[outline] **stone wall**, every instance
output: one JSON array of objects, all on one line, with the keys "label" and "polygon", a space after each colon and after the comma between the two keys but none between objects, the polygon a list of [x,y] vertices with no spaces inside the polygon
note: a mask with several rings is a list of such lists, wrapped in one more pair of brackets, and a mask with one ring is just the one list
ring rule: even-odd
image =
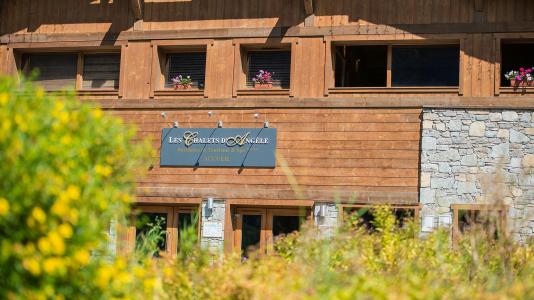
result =
[{"label": "stone wall", "polygon": [[[338,204],[334,203],[316,203],[314,206],[314,216],[315,220],[314,221],[319,230],[320,234],[325,237],[330,237],[335,233],[337,228],[339,224],[339,208]],[[325,216],[320,216],[321,205],[325,205]]]},{"label": "stone wall", "polygon": [[209,209],[207,200],[202,200],[201,241],[201,247],[208,249],[212,252],[222,253],[224,248],[224,235],[225,213],[225,200],[213,200],[213,207]]},{"label": "stone wall", "polygon": [[464,203],[492,203],[497,200],[503,201],[510,209],[508,213],[508,227],[518,240],[522,240],[525,236],[533,234],[534,224],[534,180],[531,169],[534,165],[534,113],[530,111],[444,109],[423,109],[421,157],[420,195],[422,206],[422,214],[423,231],[439,226],[449,226],[452,221],[451,204]]}]

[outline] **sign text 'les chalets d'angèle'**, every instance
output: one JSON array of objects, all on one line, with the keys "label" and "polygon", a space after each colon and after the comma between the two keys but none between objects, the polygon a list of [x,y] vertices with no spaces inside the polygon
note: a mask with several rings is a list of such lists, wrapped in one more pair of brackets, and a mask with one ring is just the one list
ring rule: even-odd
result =
[{"label": "sign text 'les chalets d'ang\u00e8le'", "polygon": [[193,167],[246,167],[271,168],[275,167],[276,129],[272,128],[163,128],[162,133],[162,139],[160,161],[160,166]]}]

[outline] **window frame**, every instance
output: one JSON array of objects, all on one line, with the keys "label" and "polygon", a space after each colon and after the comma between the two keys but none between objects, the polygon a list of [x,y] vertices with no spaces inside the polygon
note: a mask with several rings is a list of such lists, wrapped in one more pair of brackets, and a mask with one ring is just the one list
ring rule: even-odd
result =
[{"label": "window frame", "polygon": [[[429,38],[423,38],[419,40],[371,40],[362,40],[358,37],[337,36],[333,37],[325,38],[326,55],[325,70],[325,88],[324,95],[335,94],[359,94],[382,93],[409,93],[450,94],[462,95],[463,81],[464,52],[463,51],[463,38],[455,37],[439,39]],[[392,86],[392,49],[396,46],[441,46],[458,46],[459,66],[459,79],[458,86],[416,86],[396,87]],[[387,46],[386,86],[380,87],[335,87],[335,54],[334,47],[341,46]]]},{"label": "window frame", "polygon": [[494,73],[494,95],[499,96],[500,94],[517,96],[518,95],[525,95],[532,96],[534,93],[534,87],[521,87],[517,88],[511,87],[503,87],[501,84],[501,79],[502,73],[507,70],[502,70],[503,55],[502,54],[502,44],[534,44],[534,34],[522,34],[520,38],[517,34],[504,33],[502,34],[496,34],[494,41],[495,54]]},{"label": "window frame", "polygon": [[[76,67],[75,84],[74,89],[78,95],[92,94],[111,95],[119,95],[119,91],[121,87],[123,62],[122,53],[121,49],[110,49],[94,50],[64,49],[60,50],[43,48],[35,51],[21,51],[19,55],[21,59],[18,69],[24,73],[26,73],[30,70],[27,70],[28,66],[21,58],[25,55],[31,55],[62,54],[69,55],[67,54],[77,55]],[[119,81],[117,88],[82,88],[83,84],[83,77],[84,59],[86,55],[99,55],[99,54],[103,55],[110,54],[114,54],[119,55],[119,72],[117,80]],[[57,92],[60,90],[49,90],[48,92]]]},{"label": "window frame", "polygon": [[[232,90],[232,97],[247,96],[272,96],[293,97],[294,93],[294,89],[296,61],[296,50],[298,43],[298,38],[290,37],[285,37],[280,39],[275,40],[267,38],[242,38],[233,40],[234,52],[234,82]],[[289,51],[291,59],[290,63],[289,88],[282,88],[274,87],[270,89],[260,89],[248,88],[246,83],[248,70],[248,51]]]},{"label": "window frame", "polygon": [[179,226],[178,221],[178,217],[179,213],[196,213],[198,216],[197,225],[197,237],[200,242],[201,217],[200,217],[200,205],[183,205],[179,206],[159,205],[135,205],[130,213],[126,236],[126,253],[132,253],[135,251],[136,243],[136,213],[167,213],[166,244],[165,254],[175,257],[178,250],[179,234],[178,230]]},{"label": "window frame", "polygon": [[[210,49],[214,44],[214,39],[186,39],[182,40],[155,40],[151,41],[152,52],[151,79],[149,98],[162,98],[168,96],[181,97],[207,98],[208,94],[210,75]],[[165,77],[168,71],[167,64],[167,55],[174,53],[182,53],[185,52],[205,52],[206,58],[204,76],[204,89],[193,88],[188,90],[176,90],[165,87]]]},{"label": "window frame", "polygon": [[506,205],[484,204],[451,204],[451,209],[453,213],[453,224],[452,229],[453,240],[458,240],[458,238],[462,236],[459,226],[459,210],[478,211],[494,211],[499,213],[500,221],[500,226],[504,234],[508,233],[507,232],[507,215],[510,208]]}]

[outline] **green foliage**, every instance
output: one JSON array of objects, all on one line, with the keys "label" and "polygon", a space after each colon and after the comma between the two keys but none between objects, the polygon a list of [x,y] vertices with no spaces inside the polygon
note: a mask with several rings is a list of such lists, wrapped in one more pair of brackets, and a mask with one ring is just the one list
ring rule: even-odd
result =
[{"label": "green foliage", "polygon": [[322,238],[314,226],[308,226],[299,234],[293,234],[275,244],[274,249],[281,252],[264,255],[252,255],[250,259],[242,263],[238,256],[227,256],[222,260],[216,260],[210,264],[195,268],[172,265],[173,272],[171,276],[161,275],[165,297],[173,299],[391,299],[526,299],[534,297],[534,249],[529,245],[518,245],[504,236],[496,240],[480,231],[473,230],[455,243],[451,242],[449,231],[441,230],[420,239],[416,224],[407,222],[401,228],[393,215],[387,208],[373,209],[375,230],[371,233],[364,229],[356,229],[351,225],[344,226],[331,238]]},{"label": "green foliage", "polygon": [[95,298],[104,297],[111,291],[105,287],[98,287],[94,279],[103,263],[98,257],[91,258],[91,253],[105,255],[106,233],[111,218],[119,219],[128,208],[131,197],[132,169],[136,167],[141,151],[140,146],[133,146],[129,141],[133,136],[134,132],[125,128],[117,119],[107,116],[100,110],[78,102],[71,91],[52,95],[24,80],[21,84],[10,78],[0,78],[0,298],[40,299],[45,298]]}]

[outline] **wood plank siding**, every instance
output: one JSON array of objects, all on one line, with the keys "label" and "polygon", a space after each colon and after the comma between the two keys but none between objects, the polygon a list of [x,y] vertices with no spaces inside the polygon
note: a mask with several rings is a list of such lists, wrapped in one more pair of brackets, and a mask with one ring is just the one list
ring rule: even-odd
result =
[{"label": "wood plank siding", "polygon": [[[204,188],[217,189],[217,196],[224,197],[234,195],[236,190],[263,191],[263,198],[272,199],[280,198],[279,191],[286,191],[291,200],[299,198],[290,191],[301,190],[306,200],[332,200],[338,195],[352,195],[353,199],[381,201],[388,194],[397,196],[396,201],[407,203],[417,202],[419,148],[420,138],[420,109],[232,109],[214,111],[210,118],[207,110],[166,110],[166,117],[162,118],[160,111],[145,110],[127,111],[110,111],[114,115],[122,118],[128,123],[138,127],[137,140],[148,139],[155,149],[159,149],[161,141],[161,128],[167,127],[177,120],[182,127],[213,127],[219,119],[227,128],[261,127],[264,120],[268,120],[271,127],[278,129],[277,148],[277,166],[273,169],[203,168],[159,168],[159,152],[153,158],[153,166],[139,181],[139,188],[163,188],[171,193],[175,188],[200,189]],[[243,193],[236,198],[249,198],[251,193]]]},{"label": "wood plank siding", "polygon": [[[534,42],[534,0],[380,0],[313,0],[146,0],[142,1],[120,0],[2,0],[0,4],[0,74],[16,75],[22,66],[22,57],[29,54],[66,52],[78,54],[76,85],[80,98],[95,103],[138,128],[137,139],[148,138],[155,149],[159,149],[162,129],[178,121],[181,127],[214,127],[219,119],[226,127],[260,127],[265,119],[278,130],[277,167],[272,169],[198,168],[160,168],[158,152],[147,175],[138,178],[139,200],[148,203],[167,202],[200,203],[202,197],[217,196],[249,205],[255,200],[300,203],[304,201],[328,201],[338,197],[345,201],[418,204],[421,115],[423,107],[513,108],[534,109],[534,86],[520,91],[501,87],[501,46],[503,42]],[[439,45],[458,46],[459,86],[432,87],[418,86],[392,87],[392,48],[401,45]],[[337,46],[357,46],[362,45],[387,46],[387,84],[382,87],[335,87],[335,51]],[[275,50],[291,51],[289,86],[257,91],[247,84],[247,52]],[[167,53],[205,52],[204,89],[176,90],[165,86]],[[119,78],[113,77],[113,88],[90,89],[83,79],[83,55],[112,53],[120,57]]]}]

